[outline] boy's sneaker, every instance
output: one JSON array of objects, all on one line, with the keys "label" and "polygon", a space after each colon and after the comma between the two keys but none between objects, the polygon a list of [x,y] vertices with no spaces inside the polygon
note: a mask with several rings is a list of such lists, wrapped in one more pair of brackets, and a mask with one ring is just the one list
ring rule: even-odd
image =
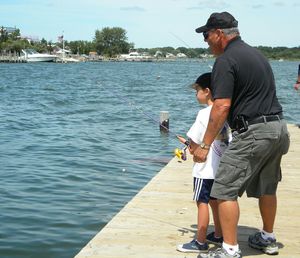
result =
[{"label": "boy's sneaker", "polygon": [[215,232],[213,232],[209,233],[206,237],[206,240],[211,243],[214,244],[221,246],[223,242],[223,237],[215,237]]},{"label": "boy's sneaker", "polygon": [[177,248],[178,251],[187,253],[191,252],[192,253],[207,252],[208,250],[208,244],[206,243],[202,245],[198,243],[196,239],[194,239],[189,243],[178,245]]},{"label": "boy's sneaker", "polygon": [[211,251],[207,254],[200,254],[200,257],[205,258],[241,258],[242,256],[241,252],[240,250],[234,253],[234,255],[230,255],[224,248],[218,248],[217,250],[213,251]]},{"label": "boy's sneaker", "polygon": [[253,248],[258,249],[262,251],[267,254],[272,255],[277,255],[278,253],[278,246],[275,239],[268,238],[267,240],[264,240],[261,235],[261,232],[257,232],[254,234],[249,236],[248,241],[248,245]]}]

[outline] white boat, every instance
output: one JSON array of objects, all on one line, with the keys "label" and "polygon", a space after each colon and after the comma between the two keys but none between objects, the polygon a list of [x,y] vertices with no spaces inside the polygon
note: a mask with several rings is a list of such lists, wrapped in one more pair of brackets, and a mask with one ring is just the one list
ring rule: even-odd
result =
[{"label": "white boat", "polygon": [[69,62],[73,63],[80,62],[80,60],[72,57],[61,57],[61,56],[57,58],[56,62],[63,63],[71,63]]},{"label": "white boat", "polygon": [[119,56],[119,60],[122,61],[141,61],[145,62],[149,61],[147,62],[153,61],[153,57],[145,53],[141,54],[137,52],[131,52],[128,54],[122,54]]},{"label": "white boat", "polygon": [[57,57],[58,56],[50,54],[46,54],[38,53],[36,50],[32,49],[22,49],[22,54],[20,58],[23,60],[25,60],[28,62],[54,62]]},{"label": "white boat", "polygon": [[57,57],[56,62],[61,63],[68,63],[72,62],[72,63],[76,62],[80,62],[81,61],[77,58],[74,58],[74,54],[72,57],[71,52],[70,50],[63,49],[61,49],[57,51],[56,52]]}]

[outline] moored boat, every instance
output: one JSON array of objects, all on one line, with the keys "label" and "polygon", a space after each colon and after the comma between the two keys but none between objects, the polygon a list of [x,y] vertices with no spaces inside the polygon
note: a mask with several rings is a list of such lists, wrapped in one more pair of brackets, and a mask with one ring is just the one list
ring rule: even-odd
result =
[{"label": "moored boat", "polygon": [[54,62],[58,56],[50,54],[38,53],[36,50],[32,49],[22,49],[22,54],[20,58],[22,60],[24,60],[28,62]]},{"label": "moored boat", "polygon": [[149,62],[153,61],[154,58],[151,56],[145,53],[141,54],[137,52],[131,52],[128,54],[121,54],[118,59],[121,61],[136,61]]}]

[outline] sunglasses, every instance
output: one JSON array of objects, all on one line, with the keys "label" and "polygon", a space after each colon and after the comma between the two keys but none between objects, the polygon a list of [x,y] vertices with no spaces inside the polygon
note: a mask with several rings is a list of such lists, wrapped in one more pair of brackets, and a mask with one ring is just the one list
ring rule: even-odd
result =
[{"label": "sunglasses", "polygon": [[204,41],[205,40],[207,40],[209,36],[209,31],[207,31],[203,32]]},{"label": "sunglasses", "polygon": [[209,33],[214,31],[217,29],[210,29],[210,30],[203,32],[204,41],[205,40],[207,40],[209,36]]}]

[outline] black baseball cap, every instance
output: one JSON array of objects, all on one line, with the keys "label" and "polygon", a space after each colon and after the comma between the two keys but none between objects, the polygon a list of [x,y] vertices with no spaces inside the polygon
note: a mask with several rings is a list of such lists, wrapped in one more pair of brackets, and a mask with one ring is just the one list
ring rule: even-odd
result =
[{"label": "black baseball cap", "polygon": [[238,27],[238,22],[230,13],[226,12],[223,12],[219,13],[212,13],[207,21],[207,22],[205,25],[198,28],[195,31],[198,33],[206,32],[212,29],[218,29],[231,28]]},{"label": "black baseball cap", "polygon": [[196,90],[198,89],[196,88],[200,88],[199,87],[203,89],[207,88],[211,89],[211,74],[212,74],[210,71],[209,73],[205,73],[199,76],[195,82],[195,83],[191,85],[192,88]]}]

